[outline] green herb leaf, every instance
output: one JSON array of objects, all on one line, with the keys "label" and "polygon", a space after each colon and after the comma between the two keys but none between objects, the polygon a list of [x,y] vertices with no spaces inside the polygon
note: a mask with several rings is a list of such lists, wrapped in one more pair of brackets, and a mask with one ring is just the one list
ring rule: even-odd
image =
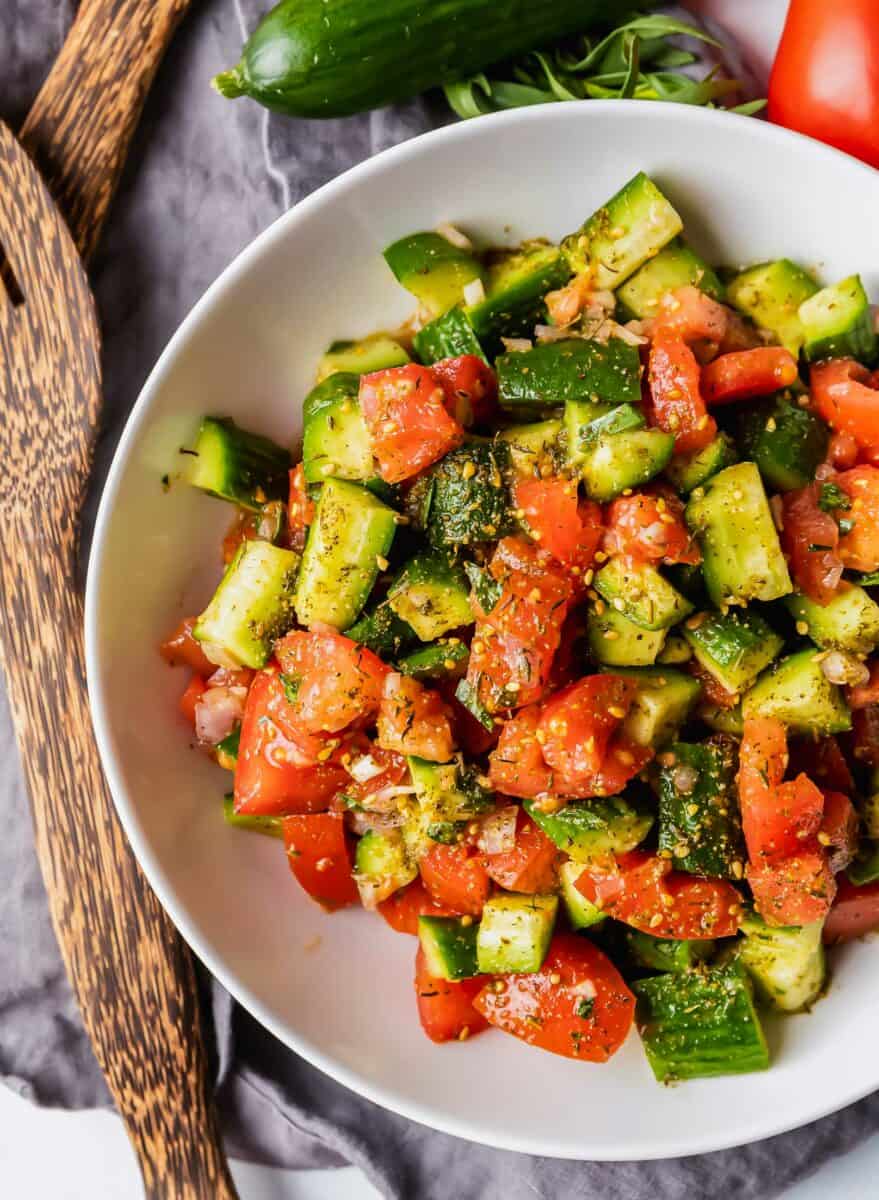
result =
[{"label": "green herb leaf", "polygon": [[295,702],[301,682],[299,678],[289,674],[281,673],[280,678],[286,698],[291,704]]},{"label": "green herb leaf", "polygon": [[831,512],[837,509],[848,510],[851,506],[851,501],[847,494],[837,485],[833,483],[823,483],[821,487],[817,506],[824,512]]}]

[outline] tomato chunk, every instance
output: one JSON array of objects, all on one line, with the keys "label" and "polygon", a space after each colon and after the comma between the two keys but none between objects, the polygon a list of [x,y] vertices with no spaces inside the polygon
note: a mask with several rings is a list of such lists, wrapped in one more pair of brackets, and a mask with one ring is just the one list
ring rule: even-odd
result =
[{"label": "tomato chunk", "polygon": [[371,439],[380,474],[386,482],[395,483],[411,477],[438,460],[463,441],[464,429],[446,410],[446,394],[443,386],[428,368],[412,364],[361,376],[359,402]]},{"label": "tomato chunk", "polygon": [[782,523],[781,542],[788,559],[797,588],[818,604],[827,605],[840,588],[844,564],[839,552],[839,529],[832,515],[819,508],[820,486],[816,483],[784,494],[782,502]]},{"label": "tomato chunk", "polygon": [[424,954],[419,944],[416,956],[415,971],[415,987],[420,1021],[425,1032],[432,1041],[440,1043],[456,1040],[463,1040],[488,1028],[488,1022],[474,1006],[473,1001],[490,980],[485,975],[453,982],[432,976],[428,971]]},{"label": "tomato chunk", "polygon": [[766,395],[793,384],[798,375],[797,362],[788,350],[777,347],[761,347],[722,355],[703,367],[701,377],[701,392],[707,405],[716,405]]},{"label": "tomato chunk", "polygon": [[836,885],[826,856],[818,847],[767,865],[751,865],[747,868],[746,877],[753,893],[756,908],[767,924],[776,926],[803,925],[823,919],[829,910],[836,891]]},{"label": "tomato chunk", "polygon": [[160,653],[171,666],[186,665],[199,675],[206,677],[210,676],[216,668],[204,653],[201,643],[195,639],[192,632],[197,620],[195,616],[183,620],[174,631],[160,646]]},{"label": "tomato chunk", "polygon": [[[840,537],[838,548],[839,555],[845,567],[856,571],[871,572],[879,569],[879,468],[867,465],[856,467],[838,475],[835,482],[851,499],[851,508],[837,514],[850,522],[851,529]],[[879,404],[879,392],[875,392],[877,399]]]},{"label": "tomato chunk", "polygon": [[368,720],[378,711],[385,679],[390,669],[369,649],[332,630],[316,632],[295,631],[285,636],[276,646],[276,654],[282,670],[296,686],[293,708],[298,722],[308,732],[338,732],[356,719]]},{"label": "tomato chunk", "polygon": [[592,564],[602,536],[602,516],[599,504],[588,500],[578,500],[576,481],[559,478],[518,480],[514,488],[514,502],[517,509],[521,510],[530,529],[542,548],[563,564],[579,573],[588,569]]},{"label": "tomato chunk", "polygon": [[755,864],[773,863],[800,852],[820,829],[824,804],[823,794],[807,776],[801,775],[786,784],[782,782],[787,763],[787,742],[785,728],[780,721],[768,717],[745,720],[741,745],[738,784],[743,830],[750,860]]},{"label": "tomato chunk", "polygon": [[329,812],[316,814],[302,814],[285,817],[282,825],[283,837],[291,871],[305,891],[326,910],[330,911],[358,902],[359,896],[352,874],[353,863],[350,843],[345,831],[344,815],[340,813]]},{"label": "tomato chunk", "polygon": [[430,371],[444,389],[446,408],[450,416],[465,427],[488,422],[496,412],[498,391],[495,373],[483,359],[474,355],[465,355],[441,360],[431,365]]},{"label": "tomato chunk", "polygon": [[654,323],[654,336],[670,334],[687,342],[708,342],[721,344],[727,336],[731,314],[729,310],[693,285],[686,285],[665,294],[660,300],[659,311]]},{"label": "tomato chunk", "polygon": [[823,941],[829,945],[851,940],[879,928],[879,882],[856,887],[844,876],[838,880],[837,892],[823,929]]},{"label": "tomato chunk", "polygon": [[568,1057],[593,1062],[606,1062],[625,1041],[633,1022],[636,1001],[615,966],[594,944],[573,934],[556,933],[541,970],[535,973],[506,976],[504,989],[499,991],[489,984],[477,995],[475,1006],[491,1024],[534,1046]]},{"label": "tomato chunk", "polygon": [[655,335],[650,349],[648,372],[649,387],[648,414],[653,425],[675,436],[675,451],[682,454],[692,454],[705,447],[716,436],[717,428],[714,418],[709,415],[700,391],[700,368],[694,353],[682,338],[675,333],[661,329]]},{"label": "tomato chunk", "polygon": [[345,795],[351,803],[366,809],[374,808],[383,791],[400,785],[409,780],[409,769],[406,759],[400,754],[383,748],[364,739],[363,746],[355,748],[352,744],[350,759],[344,763],[351,777],[345,785]]},{"label": "tomato chunk", "polygon": [[[870,674],[867,682],[855,686],[851,686],[846,689],[846,697],[849,707],[853,710],[865,708],[872,705],[879,704],[879,658],[874,658],[866,663]],[[830,786],[844,786],[834,784]],[[845,787],[844,790],[851,790]]]},{"label": "tomato chunk", "polygon": [[810,390],[819,415],[834,429],[851,435],[861,447],[873,447],[879,445],[879,391],[867,368],[848,358],[839,358],[813,365],[810,374]]},{"label": "tomato chunk", "polygon": [[461,915],[447,905],[438,903],[426,889],[422,881],[419,877],[377,905],[377,910],[394,931],[418,936],[418,917],[423,915],[438,916],[448,916]]},{"label": "tomato chunk", "polygon": [[204,678],[197,674],[193,674],[179,701],[179,707],[180,711],[191,727],[195,727],[196,711],[198,704],[206,690],[206,683]]},{"label": "tomato chunk", "polygon": [[489,776],[493,788],[509,795],[528,798],[550,793],[552,786],[552,772],[544,759],[541,747],[536,736],[540,719],[540,709],[536,704],[521,710],[504,724],[497,747],[490,756]]},{"label": "tomato chunk", "polygon": [[378,744],[385,749],[416,756],[436,762],[448,762],[455,750],[449,710],[438,692],[426,687],[414,679],[394,672],[387,674],[377,722]]},{"label": "tomato chunk", "polygon": [[485,855],[484,861],[487,874],[500,887],[509,891],[532,894],[556,890],[556,865],[559,855],[558,848],[539,828],[521,808],[517,816],[515,847],[509,851]]},{"label": "tomato chunk", "polygon": [[823,816],[818,837],[819,842],[826,847],[831,872],[835,875],[846,868],[854,859],[858,847],[860,819],[849,797],[841,792],[829,790],[823,792],[824,804]]},{"label": "tomato chunk", "polygon": [[639,492],[629,496],[622,496],[611,502],[606,511],[606,530],[603,541],[603,550],[610,555],[621,555],[643,562],[654,562],[699,564],[702,556],[684,521],[684,505],[670,489],[657,489],[650,492]]},{"label": "tomato chunk", "polygon": [[291,548],[300,550],[304,547],[307,529],[314,519],[314,502],[308,497],[303,465],[301,462],[290,471],[290,479],[287,515]]},{"label": "tomato chunk", "polygon": [[434,900],[455,912],[479,917],[490,892],[490,881],[480,856],[474,848],[466,844],[448,845],[435,843],[419,861],[421,877],[425,887]]}]

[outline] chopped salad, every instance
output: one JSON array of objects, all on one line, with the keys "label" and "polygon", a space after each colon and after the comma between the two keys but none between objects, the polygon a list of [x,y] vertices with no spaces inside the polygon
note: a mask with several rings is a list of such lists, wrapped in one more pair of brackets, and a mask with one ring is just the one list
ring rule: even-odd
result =
[{"label": "chopped salad", "polygon": [[827,986],[825,947],[879,927],[879,348],[873,311],[858,274],[828,286],[788,258],[733,271],[708,264],[686,240],[674,204],[641,172],[559,245],[536,239],[513,250],[481,249],[451,224],[400,239],[383,252],[388,267],[419,304],[405,329],[330,345],[304,404],[304,438],[295,453],[218,415],[205,417],[176,474],[234,507],[217,592],[163,644],[165,657],[192,669],[180,706],[200,746],[232,774],[224,812],[229,825],[279,838],[298,884],[327,911],[360,904],[415,941],[415,1001],[423,1030],[436,1042],[463,1041],[493,1027],[550,1052],[595,1063],[612,1057],[636,1024],[657,1080],[757,1071],[770,1063],[761,1016],[807,1010]]}]

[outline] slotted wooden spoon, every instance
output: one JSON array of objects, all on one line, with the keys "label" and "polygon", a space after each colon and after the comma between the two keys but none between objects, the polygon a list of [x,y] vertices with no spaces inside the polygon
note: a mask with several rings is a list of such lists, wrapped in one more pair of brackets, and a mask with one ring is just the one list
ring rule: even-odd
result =
[{"label": "slotted wooden spoon", "polygon": [[0,641],[12,711],[33,810],[36,842],[56,933],[95,1051],[133,1144],[150,1200],[233,1200],[236,1194],[220,1144],[211,1098],[192,957],[146,883],[118,823],[93,739],[85,686],[82,598],[76,587],[78,519],[86,488],[101,407],[100,340],[95,308],[80,256],[89,255],[97,241],[147,90],[188,0],[83,0],[75,24],[21,131],[21,142],[40,165],[46,184],[9,130],[0,123]]}]

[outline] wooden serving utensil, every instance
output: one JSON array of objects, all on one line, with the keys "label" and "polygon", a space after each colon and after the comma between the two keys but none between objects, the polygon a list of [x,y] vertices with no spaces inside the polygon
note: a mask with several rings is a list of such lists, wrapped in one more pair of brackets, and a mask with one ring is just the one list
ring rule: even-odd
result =
[{"label": "wooden serving utensil", "polygon": [[97,241],[146,93],[187,0],[83,0],[75,24],[22,129],[22,141],[39,164],[67,219],[66,225],[31,160],[7,128],[0,123],[0,637],[12,711],[34,815],[36,842],[57,937],[95,1050],[134,1147],[149,1200],[234,1200],[236,1192],[224,1157],[212,1103],[192,957],[148,886],[120,828],[94,743],[86,694],[82,598],[76,587],[78,520],[89,476],[101,404],[100,339],[95,307],[79,254],[88,255]]}]

